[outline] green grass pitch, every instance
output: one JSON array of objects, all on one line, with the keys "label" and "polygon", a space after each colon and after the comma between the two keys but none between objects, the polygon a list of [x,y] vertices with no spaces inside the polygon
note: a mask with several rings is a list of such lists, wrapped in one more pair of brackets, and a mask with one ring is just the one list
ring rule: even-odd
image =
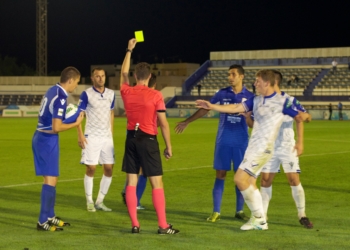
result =
[{"label": "green grass pitch", "polygon": [[[61,155],[60,160],[60,175],[57,187],[56,214],[73,224],[62,232],[37,232],[36,227],[40,205],[41,177],[36,177],[34,173],[31,146],[31,139],[36,126],[36,118],[0,118],[0,150],[1,154],[0,181],[0,249],[142,249],[266,249],[270,250],[283,249],[349,249],[350,221],[350,186],[348,178],[350,174],[350,123],[337,121],[314,121],[305,125],[305,149],[300,161],[302,171],[301,179],[306,195],[306,211],[315,228],[309,231],[299,224],[295,205],[291,195],[291,191],[284,174],[278,174],[273,185],[273,195],[269,209],[269,230],[244,232],[239,229],[243,222],[234,219],[235,199],[232,171],[228,174],[222,204],[222,219],[215,223],[205,221],[212,211],[212,190],[215,174],[212,168],[214,145],[218,119],[200,119],[190,125],[182,135],[176,135],[173,130],[180,118],[168,119],[172,132],[173,156],[169,161],[163,161],[165,189],[168,221],[181,231],[178,235],[157,236],[157,219],[151,200],[151,189],[149,183],[141,202],[147,209],[138,212],[142,232],[138,235],[131,235],[131,225],[126,208],[122,202],[120,193],[124,185],[125,175],[120,169],[124,146],[126,123],[125,118],[116,118],[114,132],[116,161],[111,188],[105,199],[105,204],[113,209],[111,213],[104,212],[88,213],[86,209],[83,181],[85,166],[79,164],[80,152],[77,142],[77,134],[75,129],[60,134]],[[97,194],[102,171],[98,167],[94,182],[94,200]],[[165,146],[160,135],[159,140],[162,151]],[[249,214],[247,206],[244,211]]]}]

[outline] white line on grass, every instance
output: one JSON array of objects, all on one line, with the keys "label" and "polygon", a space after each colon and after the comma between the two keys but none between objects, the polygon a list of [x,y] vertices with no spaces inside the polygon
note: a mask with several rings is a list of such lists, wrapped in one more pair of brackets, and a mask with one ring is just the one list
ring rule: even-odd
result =
[{"label": "white line on grass", "polygon": [[305,139],[303,140],[314,141],[323,141],[332,142],[336,142],[349,143],[350,141],[340,140],[335,140],[321,139]]},{"label": "white line on grass", "polygon": [[[208,168],[212,167],[212,165],[208,165],[206,166],[202,166],[185,168],[181,168],[164,170],[164,172],[172,172],[177,171],[188,170],[197,169]],[[42,185],[41,181],[36,183],[28,183],[18,184],[14,185],[0,186],[0,188],[5,188],[18,187],[25,186],[38,185]],[[350,153],[350,151],[343,151],[341,152],[324,153],[320,154],[312,154],[302,155],[301,157],[319,156],[326,155],[339,154]],[[81,181],[85,179],[83,178],[77,178],[79,179],[74,179],[60,180],[57,182],[66,182]],[[93,177],[96,179],[102,178],[100,177]]]}]

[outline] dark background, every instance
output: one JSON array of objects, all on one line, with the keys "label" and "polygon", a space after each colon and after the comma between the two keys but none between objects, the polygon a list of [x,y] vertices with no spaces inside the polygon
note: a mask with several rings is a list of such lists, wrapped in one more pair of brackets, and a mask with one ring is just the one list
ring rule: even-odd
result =
[{"label": "dark background", "polygon": [[[349,1],[286,1],[250,0],[232,1],[220,0],[213,1],[175,0],[49,0],[48,5],[48,71],[59,71],[70,65],[77,67],[84,76],[89,76],[90,64],[121,64],[124,56],[128,40],[133,37],[136,30],[144,30],[145,42],[137,44],[133,54],[134,61],[161,62],[177,62],[202,63],[208,59],[210,51],[254,50],[296,48],[317,48],[350,46],[349,34],[350,16]],[[35,69],[36,63],[36,0],[0,0],[0,56],[16,57],[18,63],[23,63]]]}]

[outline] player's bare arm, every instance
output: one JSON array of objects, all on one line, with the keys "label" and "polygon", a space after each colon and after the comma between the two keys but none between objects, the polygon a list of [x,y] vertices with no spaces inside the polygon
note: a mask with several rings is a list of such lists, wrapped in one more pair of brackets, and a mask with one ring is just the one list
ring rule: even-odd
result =
[{"label": "player's bare arm", "polygon": [[57,118],[52,119],[52,131],[53,133],[57,133],[68,130],[69,129],[76,127],[81,123],[84,117],[84,112],[81,112],[78,117],[76,121],[73,123],[67,124],[63,123],[61,119],[57,119]]},{"label": "player's bare arm", "polygon": [[181,134],[186,128],[189,124],[190,123],[198,119],[199,118],[203,117],[205,115],[209,112],[209,110],[201,108],[202,109],[197,110],[193,115],[189,117],[185,120],[177,123],[176,127],[174,129],[177,134]]},{"label": "player's bare arm", "polygon": [[294,149],[296,150],[297,154],[297,156],[300,156],[303,152],[303,148],[304,148],[303,144],[304,130],[304,125],[301,121],[300,123],[296,123],[296,128],[297,138],[296,143]]},{"label": "player's bare arm", "polygon": [[111,131],[113,137],[114,129],[114,110],[111,110],[110,117],[111,127]]},{"label": "player's bare arm", "polygon": [[85,144],[87,144],[87,141],[83,133],[82,126],[80,123],[77,127],[78,139],[78,146],[83,149],[85,148]]},{"label": "player's bare arm", "polygon": [[129,76],[130,62],[132,50],[135,48],[137,42],[135,38],[129,40],[125,57],[121,68],[120,81],[120,86],[124,83],[128,83],[129,85]]},{"label": "player's bare arm", "polygon": [[239,113],[246,112],[246,111],[241,103],[237,104],[221,105],[215,104],[211,104],[210,102],[203,100],[196,100],[196,107],[201,108],[214,110],[223,113]]},{"label": "player's bare arm", "polygon": [[172,148],[170,138],[170,130],[168,122],[166,118],[166,113],[164,112],[157,112],[157,115],[160,126],[161,131],[166,147],[164,150],[164,155],[166,159],[170,159],[172,156]]}]

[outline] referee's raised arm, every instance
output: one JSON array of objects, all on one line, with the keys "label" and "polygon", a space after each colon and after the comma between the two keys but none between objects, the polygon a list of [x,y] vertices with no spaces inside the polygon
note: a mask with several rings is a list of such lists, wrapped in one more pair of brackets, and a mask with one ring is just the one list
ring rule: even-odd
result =
[{"label": "referee's raised arm", "polygon": [[129,40],[128,45],[126,50],[126,54],[121,68],[120,81],[120,88],[124,82],[125,83],[129,84],[129,79],[128,74],[129,76],[130,62],[131,54],[133,49],[134,49],[137,42],[138,41],[134,38],[133,38]]}]

